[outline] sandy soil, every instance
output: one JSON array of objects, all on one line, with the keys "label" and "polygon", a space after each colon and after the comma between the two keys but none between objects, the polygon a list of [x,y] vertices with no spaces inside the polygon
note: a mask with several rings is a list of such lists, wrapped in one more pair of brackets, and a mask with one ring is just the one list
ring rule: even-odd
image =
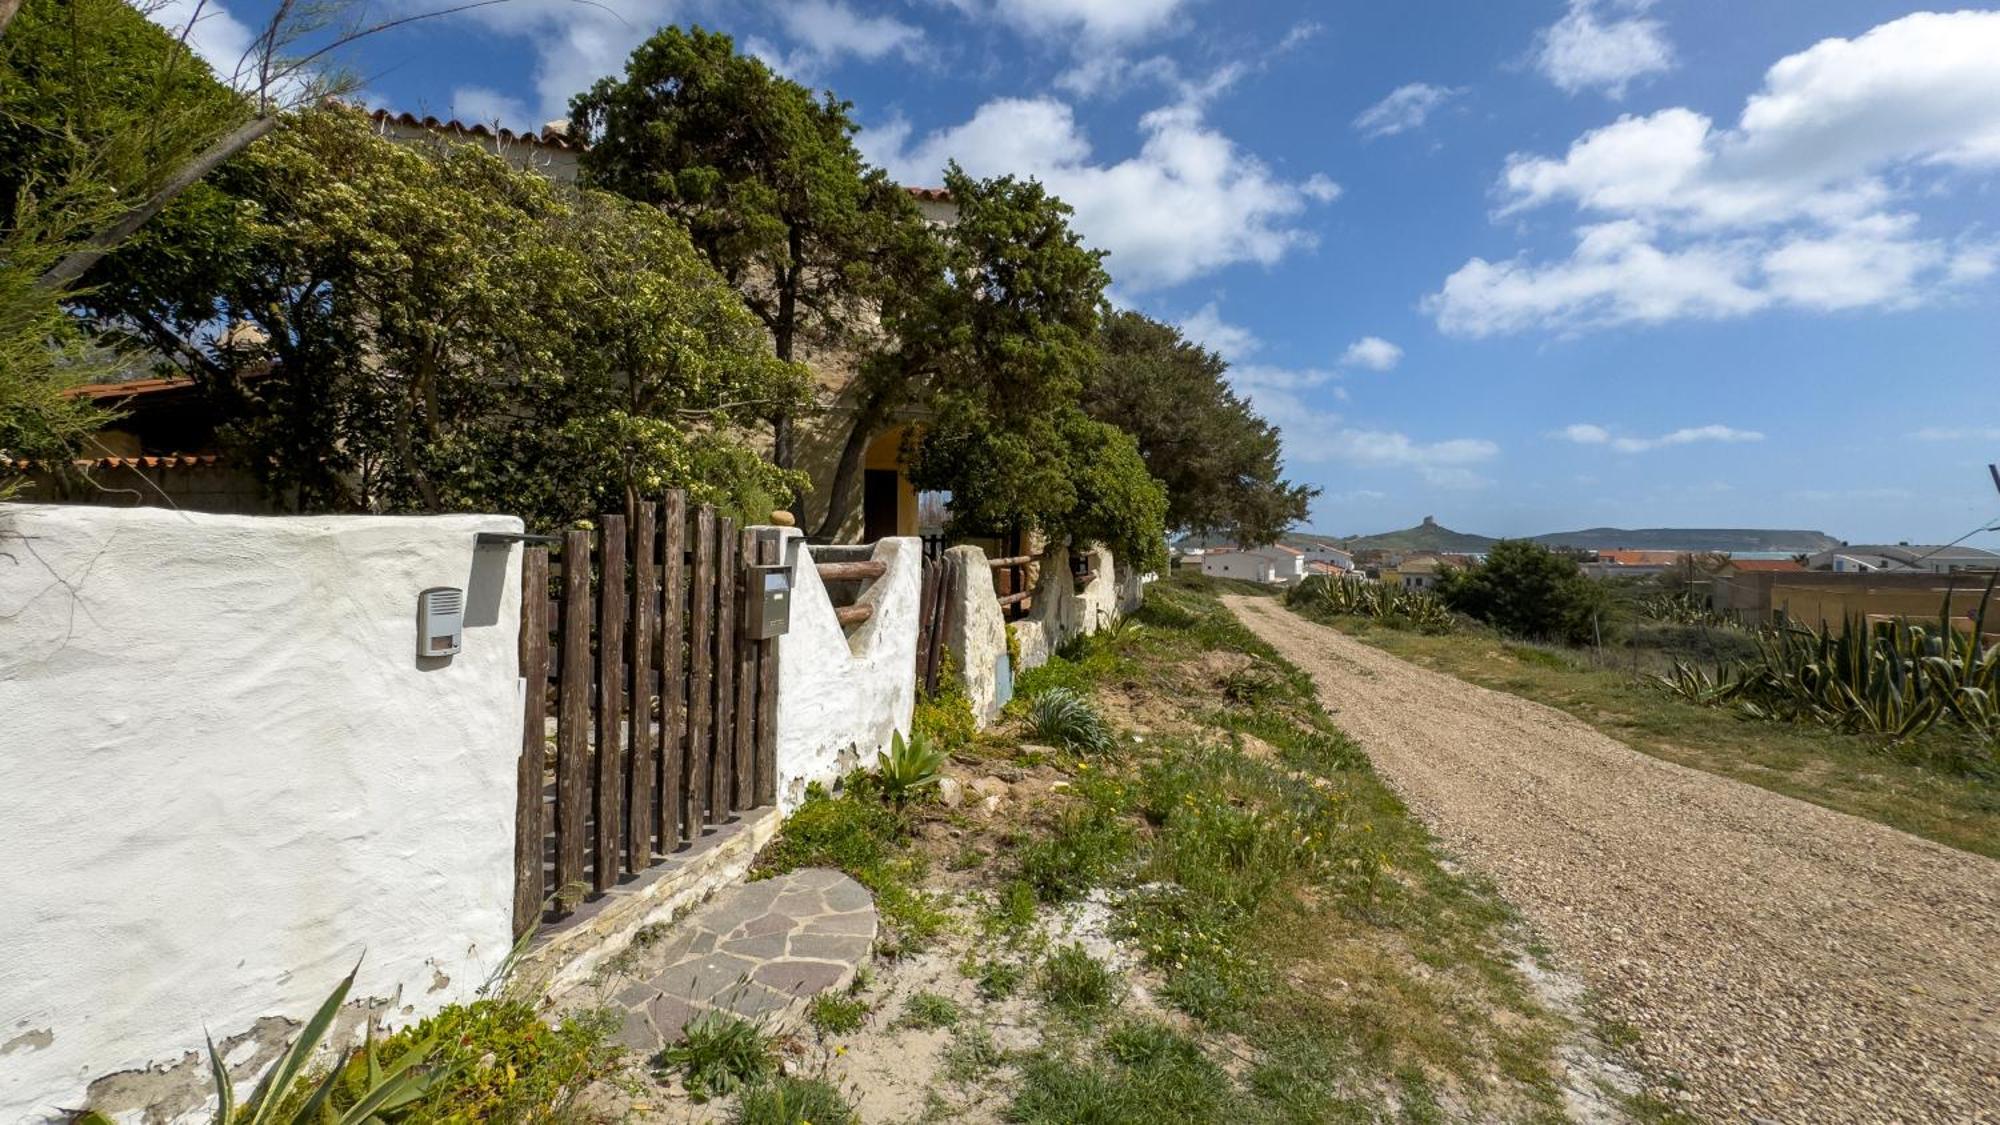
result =
[{"label": "sandy soil", "polygon": [[1713,1120],[2000,1122],[2000,863],[1770,792],[1646,756],[1555,710],[1409,664],[1256,596],[1224,599],[1249,628],[1316,679],[1323,703],[1407,801],[1460,857],[1491,876],[1613,1015],[1638,1029],[1640,1056],[1690,1112]]}]

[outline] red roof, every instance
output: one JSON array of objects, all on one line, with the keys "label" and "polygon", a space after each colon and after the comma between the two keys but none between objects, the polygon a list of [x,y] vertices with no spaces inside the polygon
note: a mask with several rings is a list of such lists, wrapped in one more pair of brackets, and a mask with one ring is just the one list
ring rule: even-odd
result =
[{"label": "red roof", "polygon": [[[212,467],[220,463],[220,456],[213,454],[189,455],[174,454],[157,456],[107,457],[74,460],[72,464],[80,470],[132,468],[197,468]],[[49,462],[26,459],[0,460],[0,471],[23,473],[51,467]]]},{"label": "red roof", "polygon": [[587,146],[571,140],[565,132],[546,127],[539,132],[517,132],[480,123],[467,124],[454,119],[442,119],[432,116],[419,117],[409,113],[393,113],[384,109],[376,109],[370,113],[370,118],[379,124],[390,123],[439,132],[456,133],[508,143],[520,143],[566,150],[580,150]]},{"label": "red roof", "polygon": [[96,401],[111,399],[123,399],[193,389],[195,385],[191,379],[180,377],[138,379],[121,382],[90,384],[70,388],[64,392],[66,397],[90,399]]},{"label": "red roof", "polygon": [[952,195],[948,189],[941,187],[905,187],[908,194],[922,201],[948,203],[952,201]]}]

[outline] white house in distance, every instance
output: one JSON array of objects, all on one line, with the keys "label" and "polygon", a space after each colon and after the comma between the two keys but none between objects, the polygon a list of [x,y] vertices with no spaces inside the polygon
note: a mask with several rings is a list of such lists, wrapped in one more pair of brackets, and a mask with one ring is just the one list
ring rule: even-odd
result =
[{"label": "white house in distance", "polygon": [[1354,561],[1351,553],[1333,545],[1324,543],[1314,543],[1304,549],[1304,557],[1309,569],[1314,569],[1314,564],[1322,564],[1341,572],[1351,572],[1354,568]]},{"label": "white house in distance", "polygon": [[1302,580],[1306,573],[1306,557],[1303,551],[1281,544],[1254,548],[1218,547],[1208,548],[1201,556],[1201,571],[1205,576],[1230,578],[1267,584],[1292,584]]},{"label": "white house in distance", "polygon": [[1826,550],[1810,556],[1806,564],[1811,570],[1841,573],[1928,573],[1945,574],[1961,571],[1988,571],[2000,569],[2000,554],[1975,547],[1961,546],[1935,546],[1900,544],[1843,546]]}]

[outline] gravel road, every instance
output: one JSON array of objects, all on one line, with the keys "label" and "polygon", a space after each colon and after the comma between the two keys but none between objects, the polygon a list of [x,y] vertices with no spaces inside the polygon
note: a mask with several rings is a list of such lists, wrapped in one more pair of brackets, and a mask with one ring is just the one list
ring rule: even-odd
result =
[{"label": "gravel road", "polygon": [[1937,845],[1880,825],[1644,755],[1553,709],[1412,665],[1258,597],[1225,598],[1240,620],[1316,680],[1323,703],[1403,797],[1463,861],[1489,874],[1609,1011],[1641,1032],[1640,1054],[1654,1076],[1678,1082],[1684,1109],[1709,1120],[2000,1122],[2000,862]]}]

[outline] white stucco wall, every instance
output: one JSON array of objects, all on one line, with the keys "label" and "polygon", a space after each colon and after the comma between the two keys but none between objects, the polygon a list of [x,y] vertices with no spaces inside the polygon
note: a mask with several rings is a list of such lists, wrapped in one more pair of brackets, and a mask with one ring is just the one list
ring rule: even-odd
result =
[{"label": "white stucco wall", "polygon": [[[0,505],[0,904],[0,1121],[36,1120],[84,1103],[91,1081],[114,1072],[194,1062],[206,1027],[224,1045],[266,1016],[303,1020],[366,950],[353,997],[386,1000],[396,1023],[469,997],[509,949],[514,791],[521,716],[517,658],[520,548],[475,546],[476,531],[520,531],[519,520],[484,516],[291,518],[199,515],[161,509]],[[415,645],[417,592],[433,585],[465,589],[468,622],[460,655],[419,660]],[[133,1090],[166,1089],[163,1075],[124,1075],[125,1101],[102,1089],[104,1108],[131,1113]],[[253,1062],[268,1037],[240,1044],[231,1061]],[[200,1066],[174,1072],[200,1090]]]},{"label": "white stucco wall", "polygon": [[[908,734],[915,700],[915,662],[922,547],[918,537],[897,537],[876,542],[872,558],[889,564],[885,574],[871,583],[856,604],[873,603],[876,613],[849,635],[840,626],[807,545],[796,550],[789,632],[779,639],[779,686],[776,747],[781,812],[789,813],[800,804],[810,781],[830,784],[857,765],[872,764],[876,753],[888,747],[893,733]],[[787,528],[787,551],[799,532]]]},{"label": "white stucco wall", "polygon": [[1260,554],[1246,551],[1209,552],[1201,557],[1201,572],[1207,576],[1237,579],[1263,583],[1274,583],[1279,579],[1273,560]]}]

